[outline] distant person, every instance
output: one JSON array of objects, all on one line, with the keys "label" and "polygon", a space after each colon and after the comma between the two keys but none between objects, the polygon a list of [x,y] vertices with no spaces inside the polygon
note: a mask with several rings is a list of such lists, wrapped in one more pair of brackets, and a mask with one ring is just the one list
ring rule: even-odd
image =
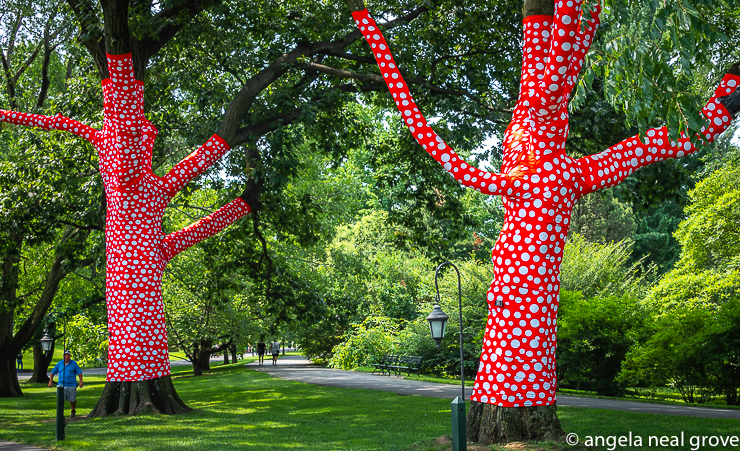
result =
[{"label": "distant person", "polygon": [[264,361],[264,355],[266,351],[266,344],[262,341],[260,341],[257,346],[257,350],[259,359],[259,361],[258,365],[263,365]]},{"label": "distant person", "polygon": [[23,371],[23,354],[19,352],[17,356],[17,372],[19,373]]},{"label": "distant person", "polygon": [[56,364],[51,373],[51,377],[48,384],[51,389],[55,375],[60,374],[59,382],[57,386],[64,388],[64,397],[65,401],[69,401],[71,406],[71,413],[70,418],[75,418],[76,414],[76,406],[77,386],[76,377],[79,376],[79,387],[83,388],[83,378],[82,371],[76,362],[71,359],[71,352],[68,350],[64,350],[64,359]]},{"label": "distant person", "polygon": [[280,352],[280,345],[278,341],[274,341],[271,344],[271,346],[270,350],[272,355],[273,361],[272,359],[272,364],[275,365],[277,364],[277,360]]}]

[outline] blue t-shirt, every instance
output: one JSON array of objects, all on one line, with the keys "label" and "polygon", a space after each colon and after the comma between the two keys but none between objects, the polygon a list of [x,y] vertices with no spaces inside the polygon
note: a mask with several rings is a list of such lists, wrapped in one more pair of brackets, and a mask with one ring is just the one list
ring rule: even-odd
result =
[{"label": "blue t-shirt", "polygon": [[72,359],[66,366],[66,371],[63,359],[56,364],[52,371],[52,375],[59,375],[59,379],[58,386],[75,387],[77,383],[76,379],[77,375],[82,374],[82,371],[76,362]]}]

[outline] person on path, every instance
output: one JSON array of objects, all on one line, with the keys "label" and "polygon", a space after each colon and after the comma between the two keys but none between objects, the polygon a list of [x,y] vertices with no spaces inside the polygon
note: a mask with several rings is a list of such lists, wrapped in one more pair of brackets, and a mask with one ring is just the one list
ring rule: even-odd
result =
[{"label": "person on path", "polygon": [[22,353],[18,353],[17,358],[17,372],[19,373],[23,371],[23,355]]},{"label": "person on path", "polygon": [[262,341],[260,341],[257,346],[257,350],[259,359],[259,366],[263,365],[264,361],[264,355],[266,351],[266,344]]},{"label": "person on path", "polygon": [[278,341],[274,341],[271,343],[271,347],[270,349],[272,356],[273,359],[272,364],[275,365],[277,364],[277,360],[280,352],[280,345]]},{"label": "person on path", "polygon": [[65,401],[70,401],[71,411],[70,418],[75,418],[76,414],[76,406],[77,386],[76,377],[79,376],[79,387],[83,388],[83,378],[82,371],[76,362],[71,359],[71,352],[68,350],[64,350],[64,359],[56,364],[52,371],[48,385],[51,389],[55,375],[60,374],[58,387],[64,387],[64,395]]}]

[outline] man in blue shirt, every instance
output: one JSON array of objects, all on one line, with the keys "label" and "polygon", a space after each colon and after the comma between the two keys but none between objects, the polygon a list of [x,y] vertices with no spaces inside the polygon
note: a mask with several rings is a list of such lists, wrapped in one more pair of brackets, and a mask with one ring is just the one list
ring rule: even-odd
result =
[{"label": "man in blue shirt", "polygon": [[57,363],[52,371],[48,386],[52,387],[54,376],[60,373],[58,387],[64,387],[64,396],[65,400],[70,402],[71,408],[71,418],[76,417],[76,404],[77,386],[76,377],[79,376],[79,387],[83,388],[83,378],[81,369],[75,361],[71,360],[71,352],[68,350],[64,350],[64,360]]}]

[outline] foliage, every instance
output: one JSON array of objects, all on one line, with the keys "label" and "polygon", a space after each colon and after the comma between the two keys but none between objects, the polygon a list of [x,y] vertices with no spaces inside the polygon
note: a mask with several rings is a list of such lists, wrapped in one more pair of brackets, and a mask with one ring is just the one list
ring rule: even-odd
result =
[{"label": "foliage", "polygon": [[103,365],[107,362],[108,352],[108,330],[106,325],[92,322],[87,316],[81,314],[75,316],[65,324],[67,348],[72,352],[73,359],[81,366],[98,366]]},{"label": "foliage", "polygon": [[[731,64],[737,61],[736,47],[723,45],[737,28],[737,2],[721,0],[683,0],[679,2],[631,2],[617,0],[608,2],[605,7],[604,23],[599,32],[600,36],[592,49],[586,72],[578,87],[575,105],[596,76],[602,79],[606,98],[643,132],[657,122],[665,122],[673,139],[684,130],[691,136],[698,132],[704,121],[700,113],[703,102],[694,88],[695,80],[693,75],[697,68],[714,68],[712,72],[704,76],[718,81]],[[718,67],[714,63],[718,60],[723,62]]]},{"label": "foliage", "polygon": [[684,262],[691,261],[692,266],[698,269],[717,268],[725,268],[729,270],[740,270],[740,200],[740,162],[729,162],[726,166],[713,173],[699,183],[690,193],[691,204],[686,208],[687,219],[680,224],[675,236],[682,247],[682,258]]},{"label": "foliage", "polygon": [[561,291],[558,318],[557,370],[559,387],[591,391],[603,396],[616,396],[622,394],[625,388],[617,379],[625,356],[632,346],[644,340],[646,314],[636,299],[627,295],[621,297],[609,296],[585,298],[578,292]]},{"label": "foliage", "polygon": [[728,404],[738,404],[738,392],[740,388],[740,359],[736,346],[740,339],[740,300],[736,298],[718,306],[680,306],[659,317],[654,327],[655,332],[650,339],[630,352],[624,365],[620,380],[629,384],[658,385],[668,384],[678,390],[686,402],[706,402],[712,393],[726,396]]},{"label": "foliage", "polygon": [[579,235],[588,242],[604,244],[632,239],[636,230],[635,217],[630,206],[622,202],[614,195],[613,190],[603,190],[588,195],[577,202],[573,210],[570,232]]},{"label": "foliage", "polygon": [[627,241],[605,244],[591,243],[579,235],[570,235],[565,247],[561,269],[561,290],[576,292],[581,292],[585,298],[590,298],[600,294],[620,296],[624,294],[638,295],[644,288],[649,271],[641,271],[641,263],[630,263],[630,254],[631,242]]},{"label": "foliage", "polygon": [[398,353],[394,348],[399,326],[391,318],[377,317],[368,317],[360,324],[354,324],[348,333],[345,341],[334,347],[332,356],[328,363],[329,367],[350,370],[363,366],[369,366],[373,363],[377,363],[386,354]]}]

